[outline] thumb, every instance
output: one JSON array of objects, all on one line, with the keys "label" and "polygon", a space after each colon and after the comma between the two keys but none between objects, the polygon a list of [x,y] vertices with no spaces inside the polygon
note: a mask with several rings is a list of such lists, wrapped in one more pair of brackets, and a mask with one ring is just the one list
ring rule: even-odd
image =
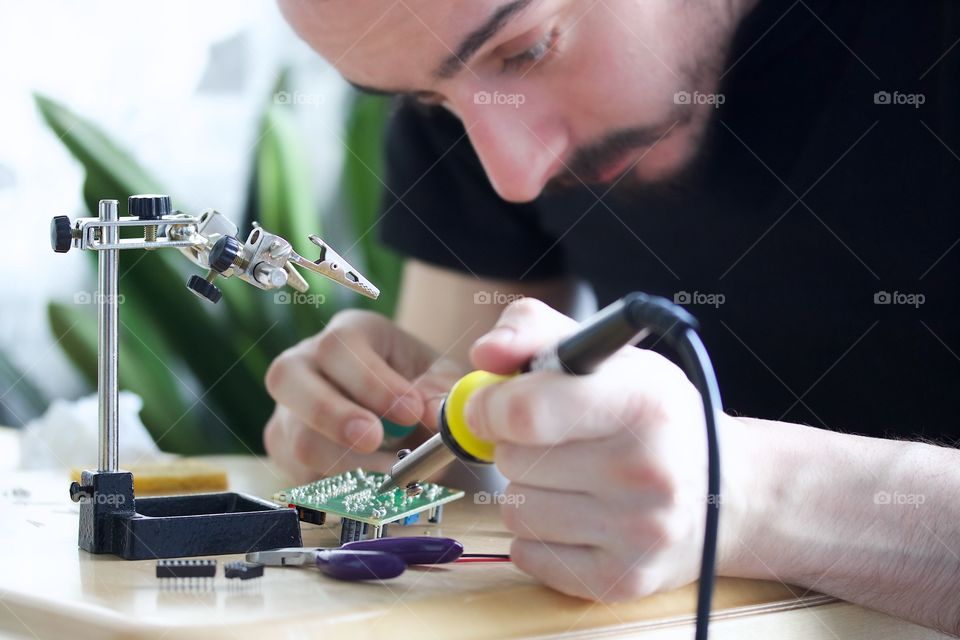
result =
[{"label": "thumb", "polygon": [[517,371],[539,350],[552,344],[576,330],[577,322],[553,309],[541,301],[531,298],[521,298],[508,305],[503,311],[494,328],[475,342],[470,350],[470,358],[473,365],[479,369],[501,374],[509,374]]},{"label": "thumb", "polygon": [[459,362],[446,358],[441,358],[435,362],[420,376],[413,381],[413,387],[421,395],[424,405],[424,410],[420,422],[431,431],[437,431],[439,411],[443,399],[455,383],[469,371]]}]

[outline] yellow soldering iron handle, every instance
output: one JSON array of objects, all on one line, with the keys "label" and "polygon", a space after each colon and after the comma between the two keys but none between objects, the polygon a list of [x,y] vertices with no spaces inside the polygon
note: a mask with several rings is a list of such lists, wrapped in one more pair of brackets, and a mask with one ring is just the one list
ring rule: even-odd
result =
[{"label": "yellow soldering iron handle", "polygon": [[467,401],[477,390],[511,379],[512,375],[500,375],[485,371],[477,370],[466,375],[456,382],[445,399],[441,413],[440,428],[446,443],[459,457],[475,462],[490,463],[494,461],[495,443],[477,438],[469,427],[465,412]]}]

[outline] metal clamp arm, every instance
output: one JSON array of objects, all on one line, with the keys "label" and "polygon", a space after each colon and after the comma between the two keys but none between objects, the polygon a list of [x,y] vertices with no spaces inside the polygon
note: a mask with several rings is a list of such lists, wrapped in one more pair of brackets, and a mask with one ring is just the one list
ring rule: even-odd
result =
[{"label": "metal clamp arm", "polygon": [[310,241],[321,249],[320,257],[316,261],[311,261],[291,250],[289,261],[297,265],[324,276],[360,294],[372,299],[377,299],[380,291],[318,236],[312,234],[308,236]]}]

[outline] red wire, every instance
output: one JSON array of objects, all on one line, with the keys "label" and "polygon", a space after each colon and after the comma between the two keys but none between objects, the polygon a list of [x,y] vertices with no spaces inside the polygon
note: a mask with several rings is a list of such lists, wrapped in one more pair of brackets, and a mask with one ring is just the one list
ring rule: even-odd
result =
[{"label": "red wire", "polygon": [[464,554],[459,559],[454,562],[459,563],[477,563],[500,562],[511,562],[509,555],[501,554]]}]

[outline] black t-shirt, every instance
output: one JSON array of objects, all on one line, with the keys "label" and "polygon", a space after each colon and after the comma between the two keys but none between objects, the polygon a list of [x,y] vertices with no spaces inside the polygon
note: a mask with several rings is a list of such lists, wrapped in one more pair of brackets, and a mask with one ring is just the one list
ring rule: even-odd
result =
[{"label": "black t-shirt", "polygon": [[719,88],[726,98],[711,124],[706,151],[685,188],[606,196],[601,203],[585,189],[575,189],[520,205],[503,202],[491,187],[459,121],[442,110],[402,106],[394,115],[388,137],[389,194],[380,232],[386,242],[407,256],[480,276],[524,280],[569,275],[588,281],[602,306],[630,291],[641,290],[678,300],[697,316],[717,370],[725,407],[734,414],[775,419],[871,435],[920,437],[954,444],[960,435],[960,294],[956,283],[960,267],[960,6],[952,2],[884,1],[806,2],[763,0],[739,27],[729,59],[738,61]]}]

